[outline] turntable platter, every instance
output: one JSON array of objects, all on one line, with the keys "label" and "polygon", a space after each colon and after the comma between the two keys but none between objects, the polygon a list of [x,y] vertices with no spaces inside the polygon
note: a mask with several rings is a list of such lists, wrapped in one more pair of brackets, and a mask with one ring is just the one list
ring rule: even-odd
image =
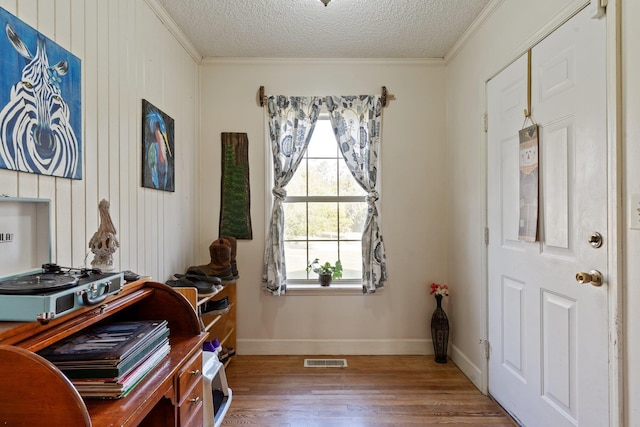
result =
[{"label": "turntable platter", "polygon": [[59,290],[78,285],[79,278],[66,274],[43,273],[45,274],[34,274],[0,281],[0,294],[18,294],[27,295],[45,293]]}]

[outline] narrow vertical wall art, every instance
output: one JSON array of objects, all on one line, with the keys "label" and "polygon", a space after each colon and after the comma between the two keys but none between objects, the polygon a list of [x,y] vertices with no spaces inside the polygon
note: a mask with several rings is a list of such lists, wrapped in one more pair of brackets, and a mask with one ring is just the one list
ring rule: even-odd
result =
[{"label": "narrow vertical wall art", "polygon": [[538,125],[533,125],[523,129],[519,133],[519,142],[520,196],[519,239],[528,242],[535,242],[537,238],[538,210],[539,184],[539,179],[538,132]]},{"label": "narrow vertical wall art", "polygon": [[239,239],[252,240],[252,232],[250,206],[249,165],[248,158],[248,137],[246,133],[237,133],[223,132],[221,136],[222,144],[222,167],[221,190],[221,201],[219,227],[219,236],[230,236]]}]

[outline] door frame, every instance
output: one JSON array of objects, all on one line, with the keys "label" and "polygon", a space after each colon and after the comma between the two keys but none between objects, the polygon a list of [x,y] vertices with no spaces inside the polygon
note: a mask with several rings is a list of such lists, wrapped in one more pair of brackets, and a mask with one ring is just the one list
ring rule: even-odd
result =
[{"label": "door frame", "polygon": [[[605,17],[606,23],[606,54],[607,164],[607,230],[609,250],[607,262],[608,309],[609,331],[608,337],[609,369],[609,426],[622,425],[624,418],[624,357],[622,344],[624,340],[622,325],[622,295],[623,262],[622,251],[623,222],[622,193],[622,120],[620,32],[620,4],[622,0],[608,0]],[[591,0],[575,0],[561,11],[550,21],[504,59],[500,68],[479,83],[482,103],[486,114],[487,108],[487,83],[494,77],[585,7],[589,6]],[[480,344],[488,347],[488,314],[489,310],[488,289],[488,246],[485,242],[482,246],[481,261],[482,268],[481,277],[481,311],[483,334]],[[481,162],[483,182],[482,208],[483,237],[488,227],[487,201],[488,191],[487,173],[488,151],[488,133],[482,128],[482,152],[483,158]],[[488,395],[488,358],[482,359],[482,392]]]}]

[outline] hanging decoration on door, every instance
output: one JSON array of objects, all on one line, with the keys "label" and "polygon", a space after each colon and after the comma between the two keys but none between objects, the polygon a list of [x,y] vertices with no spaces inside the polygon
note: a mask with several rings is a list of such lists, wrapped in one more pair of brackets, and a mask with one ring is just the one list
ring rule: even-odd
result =
[{"label": "hanging decoration on door", "polygon": [[539,181],[538,132],[538,124],[534,124],[519,131],[519,176],[520,180],[519,185],[519,204],[520,208],[519,221],[519,239],[528,242],[533,242],[537,241]]}]

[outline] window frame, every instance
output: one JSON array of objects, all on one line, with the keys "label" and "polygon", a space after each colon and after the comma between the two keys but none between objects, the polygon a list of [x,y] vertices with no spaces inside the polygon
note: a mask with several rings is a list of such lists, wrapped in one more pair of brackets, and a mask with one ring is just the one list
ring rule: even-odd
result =
[{"label": "window frame", "polygon": [[[333,281],[330,286],[326,287],[321,286],[317,279],[295,279],[287,278],[286,283],[286,294],[310,294],[327,295],[327,293],[345,295],[362,295],[362,277],[351,279],[341,279]],[[287,196],[282,203],[320,203],[324,202],[337,203],[363,203],[366,207],[366,195],[360,196]],[[268,167],[267,194],[270,194],[273,184],[273,164],[271,156],[265,156]],[[268,197],[267,203],[268,207],[266,214],[266,222],[268,225],[273,207],[273,197]],[[325,120],[330,122],[330,117],[323,104],[323,110],[319,115],[317,121]],[[337,141],[335,141],[337,152],[338,150],[338,159],[346,163],[343,158],[337,145]],[[315,241],[307,239],[306,242]],[[350,241],[347,239],[341,239],[344,241]],[[335,241],[333,240],[321,240],[324,241]],[[307,153],[304,154],[306,159]],[[359,242],[362,242],[361,237]]]}]

